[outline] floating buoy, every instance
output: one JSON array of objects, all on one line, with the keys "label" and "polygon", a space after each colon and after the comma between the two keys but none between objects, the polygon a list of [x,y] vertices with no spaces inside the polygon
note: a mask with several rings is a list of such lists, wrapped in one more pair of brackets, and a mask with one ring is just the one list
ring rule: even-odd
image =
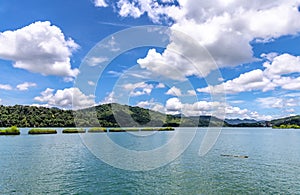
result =
[{"label": "floating buoy", "polygon": [[221,154],[221,156],[225,157],[229,157],[242,158],[249,158],[249,156],[245,155],[235,155],[225,154]]}]

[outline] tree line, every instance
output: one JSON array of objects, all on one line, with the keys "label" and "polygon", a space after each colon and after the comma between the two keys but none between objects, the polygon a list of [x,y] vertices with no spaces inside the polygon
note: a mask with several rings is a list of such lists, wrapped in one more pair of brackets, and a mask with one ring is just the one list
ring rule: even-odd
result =
[{"label": "tree line", "polygon": [[57,108],[51,108],[21,105],[7,106],[0,105],[0,127],[9,127],[13,126],[22,127],[95,127],[99,126],[106,127],[157,127],[167,126],[176,127],[180,126],[193,127],[223,126],[228,127],[259,127],[275,125],[279,126],[283,124],[300,125],[300,117],[298,116],[279,119],[267,122],[249,123],[243,123],[235,125],[231,125],[224,121],[212,116],[201,116],[187,117],[179,115],[169,115],[143,108],[125,105],[121,105],[116,103],[111,103],[74,111],[75,110],[65,110]]}]

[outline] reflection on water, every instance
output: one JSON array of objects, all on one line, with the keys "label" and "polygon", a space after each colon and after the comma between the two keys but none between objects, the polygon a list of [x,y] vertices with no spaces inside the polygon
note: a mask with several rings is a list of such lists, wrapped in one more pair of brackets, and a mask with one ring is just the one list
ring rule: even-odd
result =
[{"label": "reflection on water", "polygon": [[[26,134],[27,129],[22,129],[21,136],[0,136],[0,194],[100,194],[221,194],[277,194],[300,194],[300,182],[297,178],[300,173],[300,130],[293,130],[252,129],[224,128],[216,144],[208,154],[202,157],[197,154],[205,132],[200,130],[193,141],[184,154],[171,163],[167,165],[151,171],[133,172],[114,168],[104,163],[97,158],[85,147],[79,135],[74,134],[40,135],[31,136]],[[171,137],[173,132],[161,132],[149,137],[135,138],[131,136],[124,136],[124,132],[111,135],[113,140],[117,141],[122,146],[134,149],[151,149],[163,144]],[[222,157],[221,154],[248,155],[249,159]]]}]

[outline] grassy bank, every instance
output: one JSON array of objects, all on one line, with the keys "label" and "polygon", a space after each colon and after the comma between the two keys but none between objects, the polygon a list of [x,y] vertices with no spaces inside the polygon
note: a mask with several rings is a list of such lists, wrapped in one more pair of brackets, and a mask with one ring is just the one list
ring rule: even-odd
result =
[{"label": "grassy bank", "polygon": [[69,129],[65,129],[61,132],[64,133],[85,133],[86,132],[85,129],[80,128],[82,129],[75,129],[71,128]]},{"label": "grassy bank", "polygon": [[282,124],[279,126],[275,126],[277,125],[272,126],[273,129],[300,129],[300,126],[295,124]]},{"label": "grassy bank", "polygon": [[[110,127],[109,132],[117,132],[136,131],[173,131],[176,130],[172,127],[157,127],[151,128],[153,127],[145,128],[139,128],[136,127],[132,128],[111,128]],[[57,134],[57,130],[53,129],[43,129],[33,128],[35,129],[30,129],[28,132],[28,134]],[[13,126],[13,127],[5,129],[0,129],[0,135],[19,135],[20,133],[19,129],[17,127]],[[81,129],[72,128],[68,128],[70,129],[65,129],[61,132],[66,134],[71,133],[85,133],[86,131],[87,130],[80,128]],[[97,133],[108,132],[108,130],[107,128],[99,127],[93,127],[88,130],[89,133]]]},{"label": "grassy bank", "polygon": [[57,134],[57,131],[54,129],[33,129],[29,130],[28,134]]},{"label": "grassy bank", "polygon": [[19,135],[20,134],[20,130],[15,126],[12,127],[4,129],[0,129],[0,135]]},{"label": "grassy bank", "polygon": [[96,133],[107,132],[107,129],[102,127],[95,127],[91,128],[87,131],[90,133]]}]

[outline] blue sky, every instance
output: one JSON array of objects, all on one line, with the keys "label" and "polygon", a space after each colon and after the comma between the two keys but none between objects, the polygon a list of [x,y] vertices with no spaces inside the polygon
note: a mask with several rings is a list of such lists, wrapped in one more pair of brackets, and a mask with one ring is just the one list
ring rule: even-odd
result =
[{"label": "blue sky", "polygon": [[[270,119],[299,114],[300,86],[300,28],[299,11],[300,1],[292,0],[258,1],[216,0],[208,1],[186,0],[119,0],[113,1],[103,0],[27,1],[1,0],[0,8],[0,104],[7,105],[21,104],[75,109],[113,102],[140,106],[162,112],[173,114],[182,113],[186,115],[223,115],[228,118],[237,118]],[[130,43],[154,43],[149,45],[136,44],[134,48],[126,50]],[[136,34],[138,25],[143,31]],[[108,56],[115,56],[111,60]]]}]

